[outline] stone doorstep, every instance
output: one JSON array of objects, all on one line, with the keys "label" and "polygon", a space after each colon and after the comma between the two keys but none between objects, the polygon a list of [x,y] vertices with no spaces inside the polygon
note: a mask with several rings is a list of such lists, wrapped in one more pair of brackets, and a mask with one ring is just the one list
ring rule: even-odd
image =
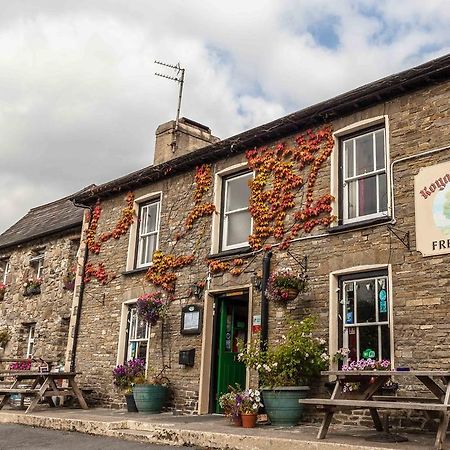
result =
[{"label": "stone doorstep", "polygon": [[[342,441],[342,434],[339,442],[332,441],[332,437],[323,441],[309,440],[302,432],[301,427],[297,427],[293,430],[268,428],[246,429],[225,425],[216,425],[198,422],[184,423],[170,422],[170,418],[163,422],[159,416],[157,421],[151,422],[148,415],[143,421],[133,420],[120,420],[116,417],[103,415],[88,414],[83,417],[52,417],[50,412],[43,414],[29,414],[1,411],[0,416],[0,423],[13,423],[30,426],[46,428],[63,431],[73,431],[95,435],[114,437],[132,441],[156,444],[164,444],[211,449],[236,450],[271,450],[275,448],[279,450],[330,450],[334,449],[351,450],[381,450],[402,448],[395,444],[375,446],[359,439],[363,445]],[[406,450],[414,447],[408,445],[402,447]],[[358,440],[353,435],[350,440]],[[212,427],[218,431],[210,431]],[[414,448],[424,448],[422,445]]]}]

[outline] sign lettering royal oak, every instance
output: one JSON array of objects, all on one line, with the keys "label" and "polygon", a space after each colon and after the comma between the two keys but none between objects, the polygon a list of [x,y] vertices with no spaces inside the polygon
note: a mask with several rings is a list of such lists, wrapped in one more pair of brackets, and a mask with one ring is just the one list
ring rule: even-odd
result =
[{"label": "sign lettering royal oak", "polygon": [[419,172],[415,177],[415,199],[416,245],[417,249],[424,256],[432,256],[446,254],[450,253],[450,161],[427,167],[421,168]]}]

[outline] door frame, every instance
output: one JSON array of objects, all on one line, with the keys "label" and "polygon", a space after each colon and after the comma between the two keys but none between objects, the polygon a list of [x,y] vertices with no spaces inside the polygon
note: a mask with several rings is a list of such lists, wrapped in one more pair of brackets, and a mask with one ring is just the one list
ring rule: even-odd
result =
[{"label": "door frame", "polygon": [[[251,332],[253,308],[252,287],[251,283],[240,286],[236,286],[225,289],[206,290],[204,296],[204,309],[202,339],[202,349],[200,369],[199,394],[198,409],[198,414],[206,414],[210,413],[210,400],[212,392],[211,387],[213,373],[212,368],[212,358],[214,343],[214,326],[215,318],[214,311],[218,296],[228,295],[235,292],[241,292],[248,295],[248,318],[247,329],[248,331],[247,340],[251,339],[252,334]],[[249,378],[249,372],[247,368],[246,375],[246,388],[248,388]]]}]

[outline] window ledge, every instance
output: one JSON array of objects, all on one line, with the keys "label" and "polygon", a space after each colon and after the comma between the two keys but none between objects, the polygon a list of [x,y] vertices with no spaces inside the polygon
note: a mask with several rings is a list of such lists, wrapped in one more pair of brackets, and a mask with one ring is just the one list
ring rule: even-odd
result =
[{"label": "window ledge", "polygon": [[211,260],[223,258],[225,257],[238,256],[242,254],[246,254],[251,252],[252,248],[249,246],[244,246],[246,247],[237,248],[219,252],[214,254],[210,254],[207,258],[207,259]]},{"label": "window ledge", "polygon": [[135,269],[125,271],[121,273],[121,275],[126,276],[132,275],[148,271],[149,266],[145,267],[143,267]]},{"label": "window ledge", "polygon": [[362,220],[362,221],[345,224],[340,225],[328,228],[328,233],[332,234],[340,232],[353,230],[361,228],[364,228],[380,224],[389,223],[392,219],[387,216],[385,217],[380,217],[367,220]]}]

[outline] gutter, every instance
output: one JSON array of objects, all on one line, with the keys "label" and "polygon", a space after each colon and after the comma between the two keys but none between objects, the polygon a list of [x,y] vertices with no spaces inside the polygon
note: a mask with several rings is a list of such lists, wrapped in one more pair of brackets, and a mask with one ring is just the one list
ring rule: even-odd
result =
[{"label": "gutter", "polygon": [[[79,332],[80,327],[81,315],[85,285],[85,270],[88,259],[89,251],[87,243],[86,242],[84,251],[80,287],[78,297],[78,303],[77,308],[76,319],[74,328],[72,345],[70,365],[70,372],[76,372],[76,355]],[[85,209],[89,209],[90,215],[88,226],[89,227],[91,223],[93,215],[91,206],[76,203],[76,201],[72,201],[75,207],[79,207]]]}]

